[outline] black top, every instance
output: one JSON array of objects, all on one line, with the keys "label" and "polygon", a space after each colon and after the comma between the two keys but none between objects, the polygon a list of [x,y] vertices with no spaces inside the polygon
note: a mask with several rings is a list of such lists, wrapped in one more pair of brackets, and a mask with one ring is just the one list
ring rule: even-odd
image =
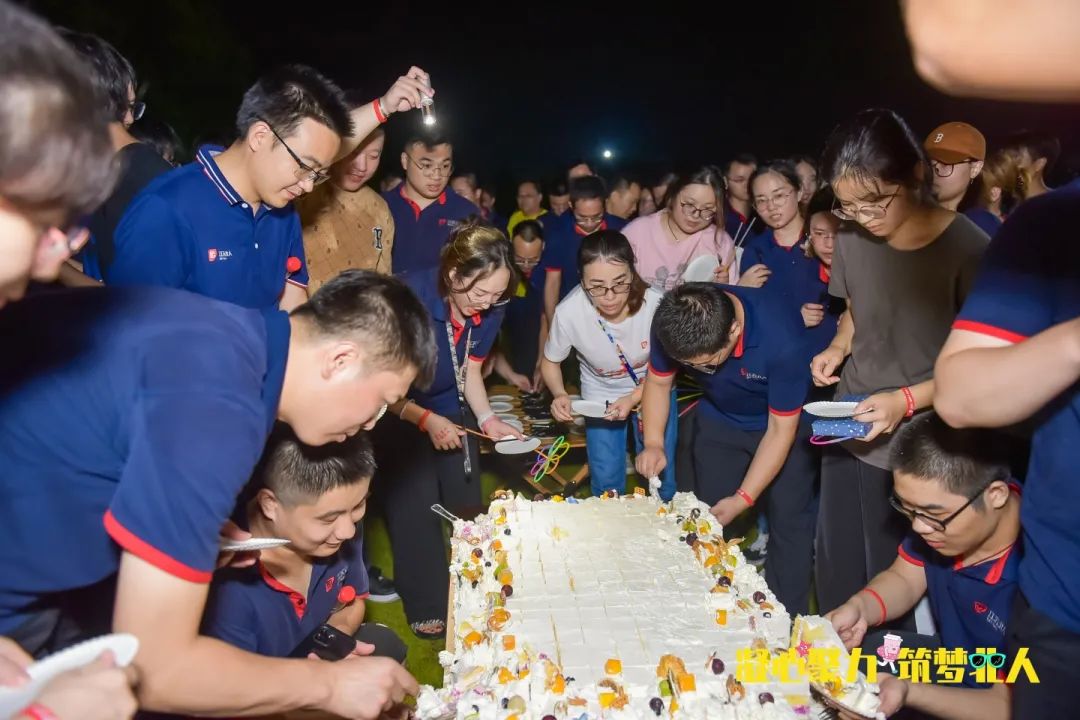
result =
[{"label": "black top", "polygon": [[156,177],[172,169],[171,165],[157,153],[153,147],[144,143],[132,143],[120,149],[115,156],[121,168],[117,182],[110,196],[90,216],[87,226],[93,237],[102,275],[106,281],[115,254],[114,233],[127,207],[135,196]]}]

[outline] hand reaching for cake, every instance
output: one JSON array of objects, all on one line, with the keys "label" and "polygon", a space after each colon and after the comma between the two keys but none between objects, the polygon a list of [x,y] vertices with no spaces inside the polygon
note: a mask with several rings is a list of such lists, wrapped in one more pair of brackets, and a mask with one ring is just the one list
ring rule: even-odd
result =
[{"label": "hand reaching for cake", "polygon": [[638,472],[644,477],[652,477],[659,476],[667,464],[667,460],[663,447],[647,446],[636,456],[635,462],[635,466]]},{"label": "hand reaching for cake", "polygon": [[722,499],[715,504],[710,510],[711,514],[723,525],[728,525],[743,512],[748,509],[747,502],[737,495],[733,495]]},{"label": "hand reaching for cake", "polygon": [[879,710],[887,716],[891,716],[907,704],[907,698],[910,687],[909,682],[886,673],[879,672],[876,679],[880,689],[880,705]]},{"label": "hand reaching for cake", "polygon": [[849,601],[830,613],[826,614],[825,618],[831,622],[835,630],[847,649],[849,650],[861,644],[868,628],[868,623],[861,610],[856,604],[849,600]]}]

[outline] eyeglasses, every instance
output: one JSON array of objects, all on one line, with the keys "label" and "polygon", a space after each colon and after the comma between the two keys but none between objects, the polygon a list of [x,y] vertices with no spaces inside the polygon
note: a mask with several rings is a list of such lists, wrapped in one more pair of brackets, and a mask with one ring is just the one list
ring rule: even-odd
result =
[{"label": "eyeglasses", "polygon": [[714,375],[723,363],[718,359],[723,351],[721,350],[716,353],[715,357],[717,361],[704,364],[698,364],[685,361],[682,363],[686,366],[692,369],[707,375]]},{"label": "eyeglasses", "polygon": [[716,211],[697,207],[696,205],[688,201],[680,201],[679,205],[683,214],[692,219],[697,220],[699,219],[707,221],[711,221],[716,215]]},{"label": "eyeglasses", "polygon": [[423,161],[419,162],[406,153],[407,159],[415,165],[423,175],[432,178],[449,177],[453,174],[454,167],[452,163],[446,162],[438,166],[428,161]]},{"label": "eyeglasses", "polygon": [[463,293],[471,304],[478,306],[499,307],[506,305],[510,299],[501,299],[503,292],[488,292],[472,288],[457,290],[455,292]]},{"label": "eyeglasses", "polygon": [[310,181],[313,185],[318,185],[330,179],[330,175],[310,167],[296,154],[268,121],[260,117],[258,119],[265,123],[275,137],[281,144],[296,163],[298,167],[295,177],[300,182],[306,180]]},{"label": "eyeglasses", "polygon": [[514,261],[517,266],[524,268],[528,268],[537,266],[540,262],[540,258],[532,258],[528,259],[515,256]]},{"label": "eyeglasses", "polygon": [[834,206],[830,211],[836,216],[844,220],[849,220],[860,221],[863,216],[870,220],[881,219],[885,217],[891,203],[900,192],[899,187],[895,192],[888,196],[888,201],[883,204],[872,204],[860,206],[851,211],[846,210],[842,206],[838,207]]},{"label": "eyeglasses", "polygon": [[583,228],[600,226],[603,222],[605,217],[602,214],[597,216],[587,217],[579,216],[575,214],[574,217],[577,224]]},{"label": "eyeglasses", "polygon": [[129,104],[129,109],[131,113],[133,122],[139,120],[145,113],[147,107],[145,102],[135,100]]},{"label": "eyeglasses", "polygon": [[988,488],[984,488],[971,497],[963,506],[946,518],[940,519],[932,517],[920,512],[906,508],[894,493],[890,495],[889,501],[893,508],[913,522],[918,519],[934,530],[940,532],[945,532],[947,526],[977,500]]},{"label": "eyeglasses", "polygon": [[774,193],[769,197],[760,197],[755,199],[753,204],[756,209],[763,209],[771,205],[779,206],[787,202],[794,194],[794,190],[787,190]]},{"label": "eyeglasses", "polygon": [[931,165],[935,175],[941,178],[946,178],[952,176],[957,165],[970,163],[973,161],[969,159],[956,163],[950,164],[935,160],[931,160]]},{"label": "eyeglasses", "polygon": [[583,290],[591,297],[597,298],[606,296],[610,292],[616,295],[625,294],[630,291],[632,283],[628,281],[623,281],[609,287],[601,285],[586,286],[582,283]]}]

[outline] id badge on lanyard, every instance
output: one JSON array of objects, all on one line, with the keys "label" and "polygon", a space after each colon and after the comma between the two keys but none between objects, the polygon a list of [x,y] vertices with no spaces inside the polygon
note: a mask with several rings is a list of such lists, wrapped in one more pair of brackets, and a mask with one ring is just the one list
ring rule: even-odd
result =
[{"label": "id badge on lanyard", "polygon": [[[617,354],[623,367],[636,386],[640,385],[641,381],[638,377],[621,346],[615,339],[607,326],[601,317],[597,313],[597,320],[601,329],[607,337]],[[640,412],[636,412],[635,414],[639,434],[643,434],[643,425]]]},{"label": "id badge on lanyard", "polygon": [[[466,336],[465,351],[466,365],[462,366],[457,357],[457,351],[452,324],[447,321],[446,326],[447,336],[459,406],[463,423],[467,422],[466,415],[466,402],[464,394],[465,380],[465,375],[471,342],[471,326],[468,330]],[[471,481],[472,464],[468,437],[462,438],[463,462],[466,481]]]}]

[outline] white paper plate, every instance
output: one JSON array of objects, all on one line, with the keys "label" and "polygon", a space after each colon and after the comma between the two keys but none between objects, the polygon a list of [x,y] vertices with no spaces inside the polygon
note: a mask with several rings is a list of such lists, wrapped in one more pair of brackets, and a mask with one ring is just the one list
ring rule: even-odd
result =
[{"label": "white paper plate", "polygon": [[[884,718],[884,715],[880,712],[874,715],[865,715],[830,695],[824,685],[818,683],[810,682],[810,686],[817,696],[820,702],[834,709],[844,711],[853,717],[860,718],[864,720],[877,720],[877,718]],[[864,675],[862,680],[866,681]]]},{"label": "white paper plate", "polygon": [[571,403],[572,411],[576,414],[594,418],[601,418],[605,417],[607,408],[605,404],[597,401],[578,400]]},{"label": "white paper plate", "polygon": [[27,672],[31,678],[29,682],[19,687],[0,687],[0,717],[9,717],[30,703],[51,680],[62,673],[82,667],[93,662],[106,650],[111,650],[115,658],[116,665],[122,667],[130,664],[138,651],[138,638],[129,634],[111,634],[98,637],[71,647],[47,657],[29,666]]},{"label": "white paper plate", "polygon": [[524,440],[519,440],[513,439],[500,441],[495,444],[495,449],[497,453],[510,455],[527,453],[535,451],[541,444],[540,439],[535,437]]},{"label": "white paper plate", "polygon": [[503,419],[504,423],[518,430],[519,431],[523,431],[524,427],[523,423],[519,420],[515,418],[511,418],[507,419]]},{"label": "white paper plate", "polygon": [[513,410],[513,406],[511,402],[505,401],[495,401],[490,403],[492,412],[499,413],[506,413]]},{"label": "white paper plate", "polygon": [[690,262],[683,274],[682,278],[684,282],[712,282],[715,270],[720,266],[718,258],[714,255],[709,255],[700,256]]},{"label": "white paper plate", "polygon": [[283,546],[289,544],[290,540],[279,538],[250,538],[246,540],[227,540],[222,543],[220,550],[228,552],[240,552],[260,550]]},{"label": "white paper plate", "polygon": [[488,396],[489,402],[510,402],[514,399],[511,395],[506,394],[497,394]]},{"label": "white paper plate", "polygon": [[506,421],[519,419],[517,415],[513,413],[497,413],[496,416],[501,419]]},{"label": "white paper plate", "polygon": [[582,399],[581,395],[577,394],[572,394],[568,396],[572,403],[574,401],[580,400]]},{"label": "white paper plate", "polygon": [[806,404],[803,408],[806,412],[819,417],[832,418],[849,418],[853,416],[858,403],[849,401],[818,401]]}]

